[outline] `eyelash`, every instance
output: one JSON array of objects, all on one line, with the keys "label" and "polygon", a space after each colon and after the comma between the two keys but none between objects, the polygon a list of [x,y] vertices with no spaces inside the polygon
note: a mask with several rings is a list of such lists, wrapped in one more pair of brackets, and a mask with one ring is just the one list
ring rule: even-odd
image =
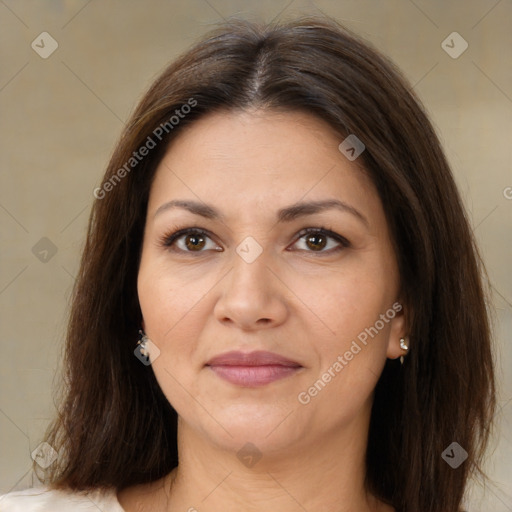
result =
[{"label": "eyelash", "polygon": [[[197,235],[209,238],[211,241],[212,238],[208,231],[198,227],[191,227],[180,229],[178,227],[174,227],[171,232],[160,238],[160,245],[173,251],[191,254],[201,255],[206,250],[192,251],[177,249],[172,247],[177,240],[186,235]],[[318,228],[306,228],[300,231],[297,235],[297,240],[295,243],[304,237],[311,234],[321,235],[334,240],[339,243],[339,246],[328,250],[312,251],[306,251],[315,255],[330,254],[336,253],[351,246],[350,242],[347,239],[331,230],[324,227],[320,227]]]}]

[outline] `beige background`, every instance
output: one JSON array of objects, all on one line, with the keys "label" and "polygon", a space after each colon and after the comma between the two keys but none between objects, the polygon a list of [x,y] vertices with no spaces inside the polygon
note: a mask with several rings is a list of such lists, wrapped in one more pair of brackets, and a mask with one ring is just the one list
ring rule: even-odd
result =
[{"label": "beige background", "polygon": [[[487,265],[495,295],[493,306],[499,346],[500,412],[494,452],[489,459],[489,473],[494,481],[484,494],[476,486],[469,510],[512,511],[512,324],[512,280],[510,275],[512,192],[512,109],[512,2],[508,0],[433,1],[317,0],[313,2],[294,0],[253,2],[240,0],[139,1],[62,0],[42,1],[0,1],[0,33],[1,43],[0,96],[1,183],[0,190],[1,248],[0,296],[2,357],[0,361],[0,493],[36,484],[31,471],[31,453],[37,446],[54,409],[51,391],[61,352],[70,290],[76,273],[89,210],[113,145],[135,102],[163,67],[217,22],[234,14],[258,20],[287,19],[298,14],[330,14],[381,48],[400,66],[423,100],[440,135],[467,206],[473,226]],[[453,30],[461,34],[470,46],[457,60],[450,57],[440,45]],[[58,49],[44,60],[30,46],[42,31],[48,31],[58,44]]]}]

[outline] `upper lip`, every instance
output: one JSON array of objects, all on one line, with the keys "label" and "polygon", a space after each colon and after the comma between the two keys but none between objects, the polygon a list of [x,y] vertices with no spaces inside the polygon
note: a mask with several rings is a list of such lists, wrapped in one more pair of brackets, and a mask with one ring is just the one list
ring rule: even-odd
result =
[{"label": "upper lip", "polygon": [[208,366],[254,366],[277,365],[293,367],[300,367],[300,364],[281,355],[266,351],[255,351],[247,353],[236,351],[229,351],[216,356],[209,360],[206,364]]}]

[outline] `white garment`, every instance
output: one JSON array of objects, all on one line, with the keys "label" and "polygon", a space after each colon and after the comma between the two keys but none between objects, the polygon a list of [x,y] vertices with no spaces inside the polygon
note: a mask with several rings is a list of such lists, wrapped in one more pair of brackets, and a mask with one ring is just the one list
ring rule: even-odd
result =
[{"label": "white garment", "polygon": [[115,489],[104,491],[100,490],[76,492],[69,490],[53,490],[43,486],[9,493],[0,496],[0,512],[108,512],[125,512],[117,499],[117,494]]}]

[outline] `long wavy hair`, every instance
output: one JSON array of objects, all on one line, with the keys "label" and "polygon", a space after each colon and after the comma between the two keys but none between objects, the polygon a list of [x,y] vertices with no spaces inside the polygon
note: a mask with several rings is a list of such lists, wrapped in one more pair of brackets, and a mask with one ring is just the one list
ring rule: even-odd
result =
[{"label": "long wavy hair", "polygon": [[[373,180],[383,205],[397,257],[411,348],[403,366],[388,359],[375,390],[366,457],[366,486],[370,492],[400,512],[459,512],[470,475],[479,475],[495,408],[495,379],[484,270],[459,193],[439,141],[419,99],[395,66],[372,46],[332,20],[304,18],[290,22],[266,25],[234,20],[217,28],[174,62],[153,83],[130,118],[116,146],[93,205],[79,273],[74,288],[65,349],[65,369],[57,414],[44,439],[61,454],[39,479],[54,489],[123,488],[161,478],[178,465],[176,412],[164,396],[152,371],[133,356],[141,320],[136,284],[150,186],[160,160],[173,137],[196,120],[215,111],[238,110],[256,106],[271,110],[307,112],[328,122],[341,139],[354,133],[367,147],[358,160]],[[442,457],[443,451],[455,441],[468,453],[466,461],[454,470]]]}]

